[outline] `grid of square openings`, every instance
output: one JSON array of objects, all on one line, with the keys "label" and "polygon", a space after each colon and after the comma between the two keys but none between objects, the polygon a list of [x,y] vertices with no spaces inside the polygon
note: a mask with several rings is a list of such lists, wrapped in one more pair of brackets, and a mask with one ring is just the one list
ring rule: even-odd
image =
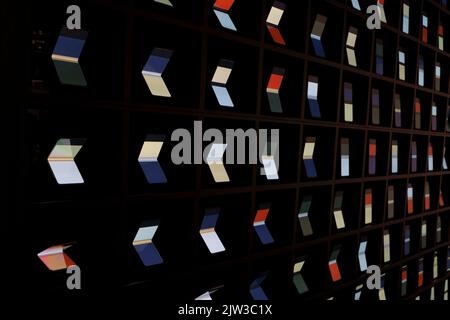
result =
[{"label": "grid of square openings", "polygon": [[[450,23],[449,7],[445,2],[427,0],[417,1],[170,1],[108,3],[97,1],[83,7],[83,28],[89,30],[83,51],[73,60],[56,50],[65,3],[50,8],[33,22],[33,29],[43,30],[42,48],[33,47],[33,76],[29,137],[34,157],[30,167],[29,206],[41,214],[33,218],[34,254],[54,245],[72,242],[76,263],[100,274],[102,262],[90,244],[106,237],[113,239],[105,252],[117,262],[110,271],[116,281],[106,284],[92,280],[89,286],[152,287],[156,295],[162,294],[168,283],[177,283],[177,296],[191,298],[209,296],[277,299],[283,297],[302,299],[444,299],[448,285],[450,177],[447,167],[448,147],[450,37],[446,34]],[[225,165],[224,169],[208,166],[176,166],[170,161],[171,133],[179,127],[193,132],[193,121],[201,121],[206,128],[280,129],[280,167],[275,179],[260,175],[260,165]],[[56,146],[75,138],[85,139],[77,157],[76,185],[62,186],[52,163]],[[381,265],[383,290],[368,291],[364,286],[368,265]],[[35,267],[41,287],[60,286],[60,278],[48,273],[38,260]],[[382,20],[382,30],[367,29],[365,7],[375,4]],[[64,82],[66,71],[75,72],[82,85]],[[93,207],[101,211],[96,217],[78,214]],[[55,215],[62,210],[70,214],[55,222]],[[95,21],[99,13],[110,23]],[[74,171],[72,157],[68,166]]]}]

